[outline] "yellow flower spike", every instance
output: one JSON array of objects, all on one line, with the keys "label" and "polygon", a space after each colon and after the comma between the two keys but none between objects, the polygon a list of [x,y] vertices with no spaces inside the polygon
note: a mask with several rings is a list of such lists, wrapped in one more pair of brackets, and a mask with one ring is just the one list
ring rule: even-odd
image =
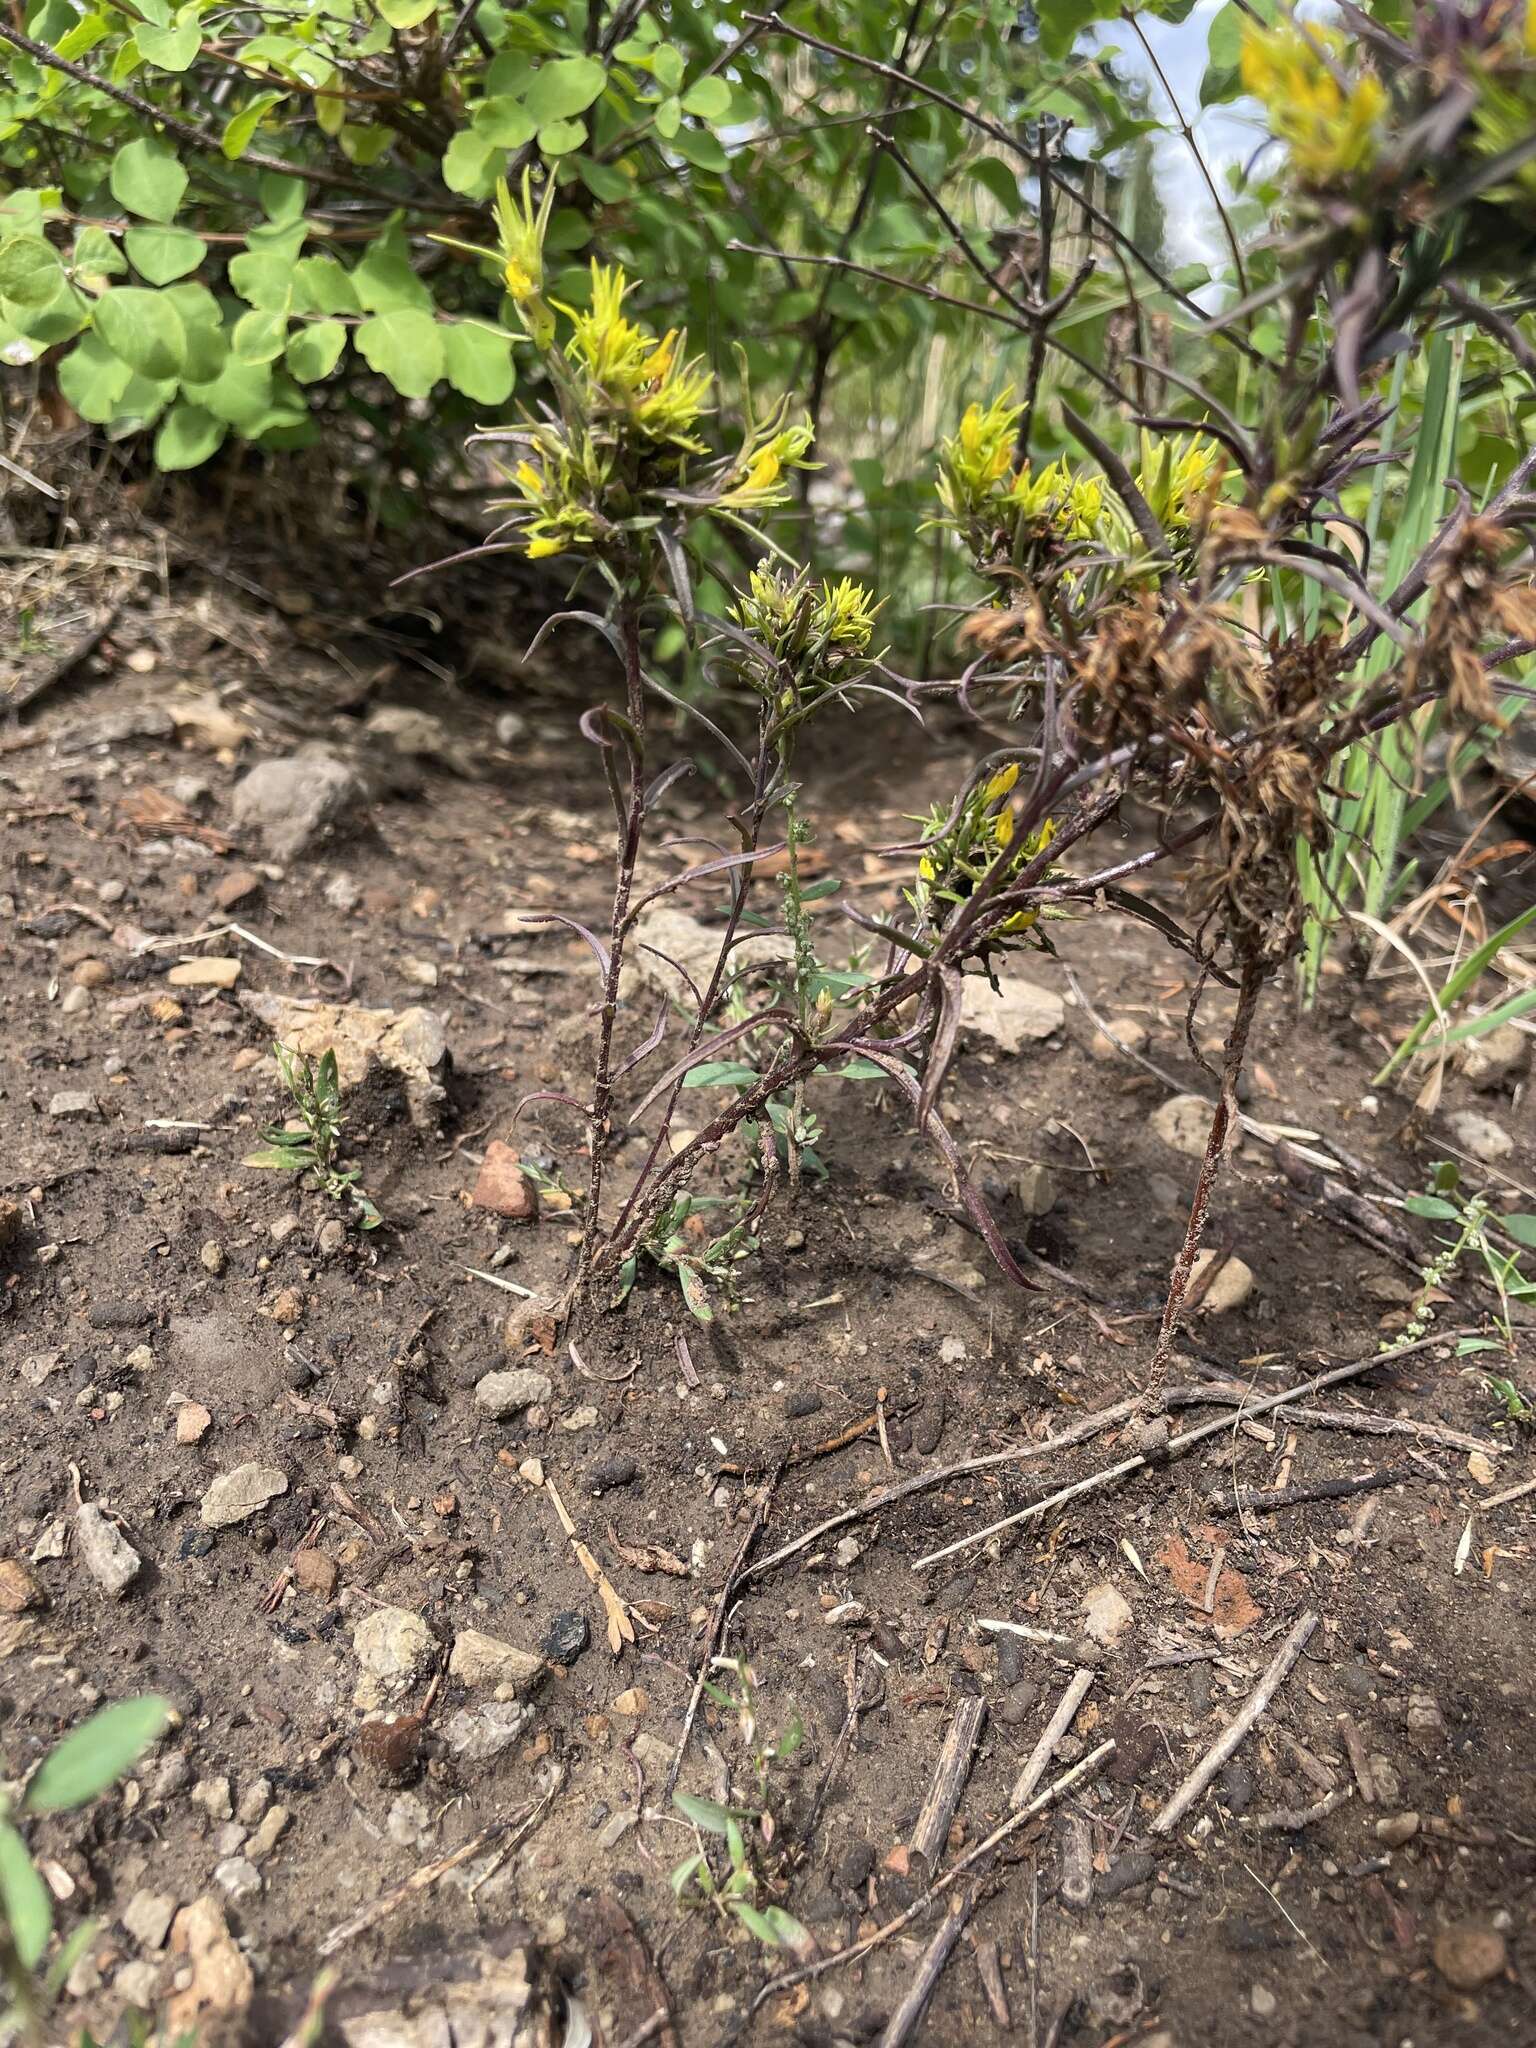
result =
[{"label": "yellow flower spike", "polygon": [[514,200],[505,179],[498,181],[495,200],[495,215],[505,288],[519,307],[539,296],[543,287],[543,245],[555,194],[555,180],[548,179],[536,209],[532,197],[530,169],[524,168],[520,203]]},{"label": "yellow flower spike", "polygon": [[540,497],[544,494],[545,484],[543,475],[524,459],[518,464],[514,474],[517,482],[529,497]]},{"label": "yellow flower spike", "polygon": [[983,790],[983,803],[989,806],[1008,794],[1016,786],[1019,775],[1019,763],[1008,764],[989,779]]},{"label": "yellow flower spike", "polygon": [[1345,76],[1352,46],[1338,30],[1313,24],[1266,29],[1253,23],[1245,24],[1239,69],[1244,88],[1264,105],[1272,133],[1286,143],[1293,167],[1302,183],[1327,188],[1374,165],[1385,137],[1383,118],[1389,104],[1386,88],[1373,71]]},{"label": "yellow flower spike", "polygon": [[940,443],[938,488],[940,499],[953,519],[981,517],[993,507],[998,487],[1007,476],[1012,462],[1014,432],[1024,406],[1012,402],[1012,387],[1007,387],[985,408],[974,402],[964,411],[957,435]]}]

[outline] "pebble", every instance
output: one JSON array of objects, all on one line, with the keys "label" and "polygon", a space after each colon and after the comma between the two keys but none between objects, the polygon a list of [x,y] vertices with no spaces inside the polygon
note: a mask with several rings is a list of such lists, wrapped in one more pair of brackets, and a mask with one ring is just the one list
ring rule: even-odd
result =
[{"label": "pebble", "polygon": [[222,877],[212,891],[213,901],[217,908],[228,911],[255,898],[263,890],[263,876],[250,869],[237,869]]},{"label": "pebble", "polygon": [[235,1900],[261,1893],[262,1885],[261,1876],[255,1865],[246,1858],[237,1856],[224,1859],[216,1864],[213,1875],[215,1881],[230,1899]]},{"label": "pebble", "polygon": [[248,1845],[247,1854],[252,1864],[260,1864],[270,1856],[291,1820],[290,1810],[278,1803],[267,1810]]},{"label": "pebble", "polygon": [[1021,976],[1001,975],[996,992],[981,975],[968,975],[963,980],[961,1019],[963,1029],[992,1041],[1007,1053],[1018,1053],[1025,1044],[1043,1041],[1064,1027],[1066,1014],[1063,998],[1054,990]]},{"label": "pebble", "polygon": [[178,963],[170,968],[166,976],[167,985],[174,988],[208,988],[227,990],[236,986],[242,971],[242,963],[238,958],[218,956],[205,956]]},{"label": "pebble", "polygon": [[1481,1112],[1468,1110],[1454,1113],[1447,1118],[1447,1125],[1453,1136],[1475,1159],[1486,1164],[1495,1164],[1511,1156],[1515,1149],[1514,1140],[1502,1126]]},{"label": "pebble", "polygon": [[125,1964],[116,1973],[112,1981],[112,1992],[124,2009],[150,2014],[159,2002],[161,1972],[157,1965],[145,1959]]},{"label": "pebble", "polygon": [[470,1686],[485,1684],[524,1693],[542,1681],[548,1670],[543,1659],[513,1644],[473,1629],[465,1629],[456,1634],[449,1659],[449,1675]]},{"label": "pebble", "polygon": [[49,1117],[56,1120],[79,1120],[96,1117],[99,1113],[99,1106],[93,1093],[82,1090],[63,1090],[57,1092],[51,1097],[48,1108]]},{"label": "pebble", "polygon": [[82,1014],[91,1007],[91,995],[85,987],[73,986],[65,991],[60,1003],[61,1015],[72,1016]]},{"label": "pebble", "polygon": [[444,1739],[451,1754],[463,1765],[489,1763],[513,1745],[534,1718],[534,1708],[515,1702],[493,1702],[476,1709],[461,1709],[450,1718],[444,1729]]},{"label": "pebble", "polygon": [[75,1516],[75,1535],[80,1557],[93,1578],[114,1598],[121,1598],[141,1571],[142,1560],[115,1524],[109,1520],[97,1504],[88,1502],[81,1507]]},{"label": "pebble", "polygon": [[1131,1627],[1134,1619],[1133,1612],[1125,1597],[1111,1584],[1106,1582],[1088,1590],[1081,1604],[1089,1637],[1106,1648],[1117,1644]]},{"label": "pebble", "polygon": [[289,1482],[286,1474],[279,1468],[248,1462],[216,1477],[202,1498],[199,1517],[206,1528],[221,1528],[243,1522],[258,1512],[273,1499],[287,1492]]},{"label": "pebble", "polygon": [[1059,1190],[1055,1176],[1048,1166],[1038,1163],[1025,1165],[1014,1181],[1014,1192],[1023,1212],[1034,1219],[1043,1218],[1055,1207],[1059,1198]]},{"label": "pebble", "polygon": [[175,1422],[175,1437],[178,1444],[189,1445],[199,1442],[211,1426],[212,1418],[210,1411],[203,1405],[194,1401],[184,1401],[177,1406]]},{"label": "pebble", "polygon": [[531,1222],[538,1218],[539,1196],[535,1185],[522,1171],[515,1149],[499,1140],[493,1140],[487,1148],[471,1198],[472,1205],[515,1221]]},{"label": "pebble", "polygon": [[1101,1061],[1109,1061],[1144,1052],[1149,1042],[1150,1035],[1148,1026],[1139,1018],[1120,1016],[1106,1019],[1107,1030],[1095,1030],[1089,1048],[1092,1058]]},{"label": "pebble", "polygon": [[385,1827],[388,1838],[399,1846],[413,1850],[419,1848],[430,1835],[432,1827],[432,1815],[422,1799],[415,1793],[405,1792],[395,1798],[386,1817]]},{"label": "pebble", "polygon": [[1478,1990],[1504,1971],[1507,1957],[1507,1946],[1503,1934],[1483,1923],[1467,1920],[1440,1928],[1435,1937],[1432,1952],[1436,1970],[1455,1989],[1468,1993]]},{"label": "pebble", "polygon": [[436,1652],[435,1638],[422,1617],[399,1607],[387,1606],[373,1610],[356,1624],[353,1634],[353,1649],[366,1674],[355,1695],[355,1702],[366,1711],[386,1704],[400,1695],[421,1675]]},{"label": "pebble", "polygon": [[1409,1734],[1425,1741],[1437,1740],[1446,1734],[1446,1724],[1437,1700],[1431,1695],[1421,1693],[1410,1696],[1406,1711],[1406,1725]]},{"label": "pebble", "polygon": [[837,1884],[844,1890],[858,1892],[863,1890],[872,1874],[875,1862],[875,1850],[869,1842],[854,1840],[844,1852],[837,1865],[835,1875]]},{"label": "pebble", "polygon": [[46,1604],[45,1596],[35,1577],[24,1563],[13,1559],[0,1559],[0,1613],[15,1615]]},{"label": "pebble", "polygon": [[610,1489],[624,1488],[634,1483],[639,1473],[637,1462],[631,1455],[619,1453],[611,1455],[588,1468],[584,1482],[596,1496]]},{"label": "pebble", "polygon": [[234,788],[230,804],[236,826],[258,828],[271,855],[281,862],[291,861],[343,827],[365,805],[366,789],[354,770],[323,747],[310,744],[291,757],[261,763],[247,773]]},{"label": "pebble", "polygon": [[339,1220],[333,1218],[323,1224],[318,1232],[316,1243],[319,1254],[328,1259],[337,1257],[345,1250],[347,1242],[347,1227]]},{"label": "pebble", "polygon": [[1525,1064],[1532,1040],[1514,1024],[1507,1023],[1496,1027],[1467,1045],[1463,1066],[1464,1075],[1473,1087],[1485,1093],[1497,1090],[1521,1071]]},{"label": "pebble", "polygon": [[823,1397],[813,1389],[794,1389],[785,1394],[783,1404],[786,1419],[803,1419],[820,1411],[823,1406]]},{"label": "pebble", "polygon": [[1256,1983],[1251,1987],[1249,2001],[1251,2010],[1256,2017],[1263,2019],[1273,2018],[1278,2009],[1278,2000],[1274,1992],[1262,1983]]},{"label": "pebble", "polygon": [[301,1589],[327,1601],[334,1595],[339,1575],[336,1563],[329,1555],[312,1546],[307,1546],[296,1551],[291,1562],[295,1581]]},{"label": "pebble", "polygon": [[209,1240],[202,1245],[199,1254],[200,1263],[210,1274],[217,1276],[222,1274],[227,1263],[224,1247],[215,1240]]},{"label": "pebble", "polygon": [[1378,1840],[1388,1847],[1401,1846],[1416,1836],[1420,1828],[1420,1815],[1415,1811],[1407,1811],[1394,1815],[1383,1816],[1375,1823],[1375,1833]]},{"label": "pebble", "polygon": [[253,1779],[239,1801],[238,1817],[247,1827],[254,1827],[261,1821],[271,1805],[272,1795],[271,1783],[263,1774]]},{"label": "pebble", "polygon": [[1131,1850],[1120,1854],[1098,1880],[1098,1892],[1101,1897],[1112,1898],[1148,1882],[1155,1873],[1156,1859],[1150,1852],[1143,1850]]},{"label": "pebble", "polygon": [[1007,1726],[1020,1726],[1029,1721],[1035,1709],[1038,1699],[1038,1686],[1030,1680],[1021,1680],[1009,1688],[1004,1696],[999,1709],[999,1717]]},{"label": "pebble", "polygon": [[549,1663],[569,1667],[587,1648],[590,1641],[590,1628],[586,1615],[578,1610],[563,1610],[554,1616],[540,1643],[540,1652]]},{"label": "pebble", "polygon": [[123,1927],[145,1949],[156,1949],[163,1946],[178,1905],[175,1894],[140,1889],[133,1894],[121,1915]]},{"label": "pebble", "polygon": [[269,1312],[272,1320],[281,1326],[290,1327],[300,1322],[303,1316],[305,1304],[303,1295],[295,1288],[287,1287],[280,1290],[274,1298]]},{"label": "pebble", "polygon": [[191,1790],[191,1802],[202,1807],[213,1820],[224,1822],[233,1818],[232,1786],[228,1775],[216,1775],[198,1780]]},{"label": "pebble", "polygon": [[85,990],[97,990],[108,986],[113,979],[112,970],[105,962],[94,958],[87,958],[78,961],[72,970],[71,979],[75,985]]},{"label": "pebble", "polygon": [[1148,1121],[1152,1132],[1172,1150],[1193,1158],[1203,1158],[1211,1126],[1212,1107],[1204,1098],[1192,1095],[1178,1095],[1167,1100],[1153,1111]]},{"label": "pebble", "polygon": [[511,1368],[489,1372],[480,1377],[475,1386],[475,1403],[496,1419],[503,1419],[530,1407],[548,1402],[553,1396],[553,1385],[548,1375],[530,1368]]},{"label": "pebble", "polygon": [[[1250,1266],[1234,1255],[1226,1258],[1198,1303],[1199,1313],[1217,1315],[1227,1313],[1244,1305],[1254,1292],[1255,1278]],[[1203,1276],[1221,1256],[1217,1250],[1206,1248],[1197,1253],[1191,1272],[1190,1283],[1191,1292],[1197,1287]]]},{"label": "pebble", "polygon": [[187,1788],[192,1776],[190,1763],[184,1753],[175,1750],[161,1761],[149,1788],[149,1796],[152,1804],[164,1804],[177,1797]]}]

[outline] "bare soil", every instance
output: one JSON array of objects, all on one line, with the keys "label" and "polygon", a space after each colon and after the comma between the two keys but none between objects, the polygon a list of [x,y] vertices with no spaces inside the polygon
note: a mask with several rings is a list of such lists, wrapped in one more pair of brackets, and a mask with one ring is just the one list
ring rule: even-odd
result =
[{"label": "bare soil", "polygon": [[[568,1989],[604,2043],[877,2040],[941,1925],[942,1902],[864,1959],[752,2003],[794,1960],[668,1884],[696,1838],[662,1794],[720,1590],[776,1469],[757,1558],[880,1485],[1061,1431],[1138,1387],[1195,1166],[1148,1125],[1173,1086],[1101,1045],[1060,964],[1041,955],[1025,971],[1065,998],[1064,1028],[1013,1056],[968,1035],[948,1094],[949,1120],[1009,1233],[1070,1278],[1025,1296],[996,1274],[898,1103],[865,1084],[824,1085],[827,1179],[772,1210],[736,1309],[704,1329],[653,1271],[571,1351],[507,1353],[508,1282],[552,1298],[568,1274],[579,1208],[517,1225],[470,1204],[480,1159],[501,1138],[573,1190],[586,1179],[578,1120],[526,1092],[582,1089],[592,985],[582,945],[518,915],[548,907],[602,920],[611,812],[572,713],[605,686],[602,650],[556,640],[516,679],[422,673],[437,644],[403,610],[350,639],[307,606],[273,604],[192,568],[143,579],[97,649],[0,743],[3,1188],[22,1207],[0,1311],[1,1553],[28,1563],[41,1603],[4,1623],[4,1758],[17,1778],[96,1701],[161,1688],[180,1720],[124,1793],[33,1829],[67,1921],[95,1912],[105,1932],[59,2021],[113,2028],[125,2005],[197,1992],[189,1961],[124,1929],[136,1893],[216,1898],[255,1976],[247,2037],[278,2041],[309,1993],[325,1933],[490,1828],[469,1858],[337,1947],[339,2015],[359,1985],[389,2004],[521,1945],[553,2040]],[[817,1542],[731,1600],[721,1645],[755,1673],[760,1738],[801,1719],[805,1741],[758,1786],[736,1718],[706,1701],[680,1783],[774,1817],[763,1884],[831,1952],[904,1910],[932,1875],[907,1848],[958,1701],[979,1694],[990,1710],[948,1846],[983,1839],[1076,1667],[1096,1678],[1046,1777],[1113,1736],[1109,1764],[1007,1842],[913,2040],[1401,2048],[1536,2040],[1536,1730],[1531,1712],[1536,1494],[1480,1513],[1477,1503],[1536,1471],[1529,1441],[1499,1424],[1477,1367],[1445,1340],[1312,1404],[1469,1434],[1490,1449],[1264,1417],[925,1571],[917,1559],[1136,1449],[1129,1424],[1055,1456],[963,1475]],[[1208,1238],[1256,1276],[1240,1308],[1193,1318],[1184,1378],[1222,1371],[1258,1396],[1372,1351],[1404,1325],[1413,1274],[1318,1211],[1251,1136],[1227,1163]],[[442,1096],[415,1115],[398,1078],[377,1067],[349,1102],[348,1146],[388,1227],[333,1244],[337,1206],[240,1162],[283,1106],[253,991],[441,1014],[452,1059]],[[1257,1029],[1249,1113],[1340,1146],[1389,1182],[1417,1188],[1445,1127],[1404,1137],[1408,1099],[1370,1093],[1369,1074],[1416,1004],[1412,983],[1338,978],[1311,1020],[1272,990]],[[899,869],[879,852],[963,765],[962,733],[920,756],[892,723],[812,766],[820,850],[866,908],[893,906]],[[1184,1089],[1209,1089],[1183,1038],[1190,965],[1129,917],[1103,913],[1055,933],[1092,1009],[1147,1026],[1146,1057]],[[308,738],[360,763],[375,792],[362,823],[281,867],[231,817],[238,777]],[[471,1628],[556,1662],[512,1745],[480,1764],[448,1739],[496,1697],[445,1672],[450,1645]],[[354,1630],[384,1606],[422,1617],[433,1648],[395,1708],[428,1718],[392,1747],[363,1736]],[[1306,1610],[1321,1622],[1234,1763],[1168,1835],[1151,1823]],[[74,1526],[80,1499],[103,1506],[144,1561],[120,1599],[89,1575]],[[1391,1486],[1239,1517],[1212,1512],[1210,1489],[1321,1484],[1385,1468]],[[238,1525],[206,1528],[199,1505],[215,1477],[251,1462],[278,1469],[287,1489]],[[602,1605],[529,1462],[536,1459],[639,1626],[615,1659]],[[1509,1180],[1536,1179],[1529,1096],[1476,1094],[1452,1075],[1439,1113],[1479,1107],[1517,1137]],[[505,1423],[476,1408],[476,1381],[517,1363],[550,1375],[550,1401]],[[363,723],[380,702],[426,709],[440,724],[432,755],[405,761]],[[215,1781],[239,1816],[259,1778],[291,1817],[259,1865]],[[1438,1312],[1445,1331],[1486,1326],[1488,1299],[1460,1275]],[[168,986],[178,960],[237,957],[236,989]],[[695,778],[669,799],[670,835],[708,830],[707,787]],[[1032,1220],[1010,1190],[1032,1163],[1051,1167],[1058,1199]],[[1303,1827],[1260,1825],[1333,1787],[1351,1795]],[[995,1943],[1012,2029],[990,2006],[977,1960]],[[1064,1851],[1086,1845],[1092,1896],[1063,1897]],[[1209,991],[1198,1015],[1201,1044],[1218,1042],[1231,997]],[[1363,1798],[1338,1723],[1357,1726],[1375,1800]],[[869,1703],[840,1755],[851,1673]],[[177,1440],[185,1402],[212,1418],[198,1441]],[[219,885],[248,868],[252,891],[226,911]],[[68,1091],[94,1098],[83,1116],[49,1114]],[[1536,1381],[1530,1331],[1512,1375]]]}]

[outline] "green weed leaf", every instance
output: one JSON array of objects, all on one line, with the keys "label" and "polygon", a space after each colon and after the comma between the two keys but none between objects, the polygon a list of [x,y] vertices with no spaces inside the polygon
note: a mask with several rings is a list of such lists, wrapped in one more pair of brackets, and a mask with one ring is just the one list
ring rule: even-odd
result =
[{"label": "green weed leaf", "polygon": [[164,1730],[171,1710],[169,1700],[152,1694],[104,1707],[62,1740],[51,1752],[28,1785],[24,1803],[29,1811],[42,1812],[73,1809],[88,1803],[124,1775]]}]

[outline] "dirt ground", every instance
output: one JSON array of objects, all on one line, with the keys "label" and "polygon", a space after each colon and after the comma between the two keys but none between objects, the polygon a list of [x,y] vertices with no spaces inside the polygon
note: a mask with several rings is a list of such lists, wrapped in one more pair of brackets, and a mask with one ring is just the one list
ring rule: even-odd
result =
[{"label": "dirt ground", "polygon": [[[0,738],[0,1093],[13,1224],[0,1317],[5,1484],[0,1552],[26,1567],[2,1633],[5,1768],[17,1778],[95,1702],[160,1688],[178,1722],[118,1795],[32,1831],[65,1924],[94,1912],[104,1928],[56,2023],[110,2030],[130,2005],[278,2042],[328,1954],[340,1974],[331,2010],[394,2013],[355,2042],[580,2041],[863,2043],[883,2038],[944,1921],[943,1899],[862,1958],[753,2001],[795,1959],[668,1882],[698,1844],[664,1790],[725,1575],[765,1505],[756,1560],[880,1486],[1059,1433],[1138,1387],[1195,1166],[1150,1121],[1167,1096],[1209,1086],[1183,1041],[1189,964],[1119,913],[1071,924],[1019,970],[1060,999],[1059,1019],[1016,1052],[968,1031],[948,1090],[949,1121],[1011,1236],[1068,1276],[1025,1296],[996,1274],[898,1103],[866,1083],[820,1089],[828,1177],[772,1211],[735,1311],[702,1328],[655,1272],[578,1347],[506,1344],[507,1316],[564,1285],[586,1172],[577,1119],[524,1093],[581,1089],[593,985],[581,943],[518,917],[546,907],[602,919],[610,812],[573,717],[605,684],[604,654],[574,637],[517,659],[444,657],[414,611],[351,632],[248,560],[136,574],[99,645]],[[838,1529],[737,1589],[720,1645],[754,1672],[759,1741],[800,1719],[804,1742],[757,1779],[737,1716],[706,1700],[680,1784],[773,1817],[758,1902],[786,1906],[826,1956],[899,1915],[935,1875],[912,1841],[948,1729],[986,1703],[980,1740],[939,1860],[984,1840],[1076,1670],[1089,1688],[1041,1783],[1114,1738],[1110,1758],[1008,1838],[970,1907],[915,2041],[1412,2048],[1536,2040],[1535,1496],[1482,1507],[1535,1472],[1531,1441],[1500,1421],[1475,1360],[1440,1341],[1313,1400],[1337,1419],[1238,1415],[1197,1449],[922,1570],[927,1555],[1136,1450],[1130,1423],[1047,1457],[964,1473]],[[1249,1134],[1222,1177],[1207,1241],[1252,1269],[1251,1294],[1197,1316],[1181,1377],[1266,1394],[1373,1351],[1405,1324],[1413,1271],[1330,1218]],[[1459,1075],[1413,1150],[1401,1134],[1409,1102],[1368,1082],[1416,1002],[1411,980],[1340,977],[1311,1021],[1273,990],[1257,1027],[1249,1115],[1349,1151],[1367,1189],[1420,1187],[1455,1111],[1489,1114],[1517,1141],[1498,1171],[1471,1169],[1514,1206],[1535,1207],[1536,1123],[1518,1073],[1478,1093]],[[260,995],[437,1015],[449,1059],[409,1079],[377,1063],[348,1100],[347,1143],[388,1226],[340,1231],[338,1205],[240,1163],[281,1105]],[[899,869],[880,854],[966,760],[958,730],[924,758],[875,719],[810,771],[821,853],[867,909],[891,908]],[[280,860],[233,796],[248,771],[309,743],[357,770],[370,794],[327,843]],[[1153,1824],[1305,1613],[1318,1623],[1248,1740],[1175,1826]],[[481,1161],[499,1139],[543,1171],[557,1196],[531,1224],[471,1204]],[[1375,1471],[1393,1483],[1262,1512],[1220,1513],[1212,1492],[1344,1482]],[[550,1392],[501,1421],[476,1402],[485,1374],[522,1366],[548,1375]],[[555,1494],[636,1628],[615,1658],[603,1601],[560,1522]],[[1488,1297],[1459,1274],[1438,1314],[1445,1332],[1487,1327]],[[695,779],[669,796],[663,836],[706,830],[708,789]],[[1146,1027],[1141,1060],[1098,1043],[1091,1011]],[[473,1986],[495,1980],[524,2019],[491,2032]],[[125,1542],[140,1564],[115,1595],[91,1559]],[[232,988],[175,971],[206,958],[239,961]],[[1219,1039],[1228,997],[1201,1007],[1201,1042]],[[1508,1373],[1533,1391],[1531,1331]]]}]

